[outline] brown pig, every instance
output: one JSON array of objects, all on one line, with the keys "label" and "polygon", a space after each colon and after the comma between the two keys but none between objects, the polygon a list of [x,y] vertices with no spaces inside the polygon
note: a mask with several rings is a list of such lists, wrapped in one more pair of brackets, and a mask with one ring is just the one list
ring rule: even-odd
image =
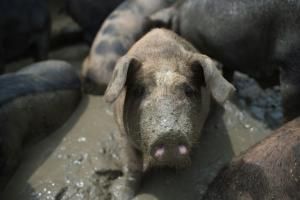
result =
[{"label": "brown pig", "polygon": [[193,46],[173,32],[162,29],[154,29],[148,33],[133,46],[126,55],[120,58],[114,70],[112,77],[105,94],[106,101],[114,104],[114,114],[121,133],[121,139],[120,143],[124,149],[121,156],[124,160],[123,167],[124,177],[112,187],[115,198],[124,200],[132,198],[138,186],[142,172],[151,167],[162,167],[166,166],[178,168],[187,167],[191,161],[190,156],[194,144],[198,141],[210,107],[211,96],[222,105],[234,90],[233,86],[224,79],[218,68],[219,63],[208,57],[197,52]]},{"label": "brown pig", "polygon": [[155,12],[161,9],[172,5],[175,0],[126,0],[111,13],[103,23],[93,43],[89,54],[84,61],[82,68],[82,77],[84,84],[84,91],[90,93],[103,94],[111,77],[113,70],[118,59],[125,54],[134,43],[144,34],[150,30],[150,27],[148,17]]},{"label": "brown pig", "polygon": [[300,119],[299,117],[277,130],[270,136],[259,143],[242,155],[233,160],[228,166],[224,168],[210,185],[204,200],[296,200],[300,199]]}]

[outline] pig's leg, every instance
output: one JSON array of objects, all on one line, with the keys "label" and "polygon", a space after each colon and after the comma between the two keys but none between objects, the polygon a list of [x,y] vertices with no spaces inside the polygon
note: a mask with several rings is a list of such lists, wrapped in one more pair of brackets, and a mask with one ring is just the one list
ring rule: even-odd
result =
[{"label": "pig's leg", "polygon": [[287,61],[287,65],[284,65],[281,69],[280,73],[281,91],[283,104],[284,120],[288,121],[298,116],[300,116],[300,48],[298,51],[292,54],[289,57]]},{"label": "pig's leg", "polygon": [[132,146],[129,142],[126,136],[119,134],[121,135],[118,142],[119,142],[120,148],[120,155],[122,162],[122,166],[123,176],[122,176],[115,180],[112,186],[111,187],[112,199],[115,200],[131,200],[135,195],[140,184],[142,173],[142,160],[140,155],[139,154]]}]

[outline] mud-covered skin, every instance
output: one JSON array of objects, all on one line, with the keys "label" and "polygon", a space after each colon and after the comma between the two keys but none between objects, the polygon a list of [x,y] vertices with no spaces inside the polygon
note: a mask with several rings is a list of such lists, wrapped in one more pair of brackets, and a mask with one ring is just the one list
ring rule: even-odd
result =
[{"label": "mud-covered skin", "polygon": [[83,29],[84,35],[84,39],[91,45],[102,23],[105,19],[119,4],[123,2],[123,0],[108,0],[110,1],[104,0],[65,0],[65,6],[68,13],[81,27]]},{"label": "mud-covered skin", "polygon": [[147,17],[153,13],[172,4],[176,0],[127,0],[114,10],[104,22],[94,41],[88,57],[85,60],[83,64],[82,74],[85,90],[90,93],[104,93],[106,87],[111,77],[113,70],[118,59],[125,54],[134,43],[136,41],[146,32],[150,29]]},{"label": "mud-covered skin", "polygon": [[34,64],[16,73],[2,75],[0,78],[0,131],[0,191],[16,168],[22,152],[21,153],[23,144],[31,143],[41,138],[54,131],[64,123],[76,108],[81,98],[80,81],[79,76],[75,71],[71,65],[65,62],[52,60]]},{"label": "mud-covered skin", "polygon": [[299,79],[300,75],[299,71],[300,59],[300,39],[298,36],[300,33],[300,5],[299,1],[293,0],[266,0],[256,1],[234,0],[224,1],[214,0],[210,1],[202,0],[188,0],[184,1],[180,1],[177,6],[171,7],[153,15],[152,18],[156,23],[170,27],[197,47],[202,52],[222,62],[228,71],[238,70],[248,74],[259,80],[263,83],[273,82],[280,68],[280,72],[283,99],[284,113],[287,121],[299,115],[300,109],[300,102],[297,100],[300,96]]},{"label": "mud-covered skin", "polygon": [[[234,90],[233,86],[224,79],[217,67],[218,63],[210,58],[197,52],[193,46],[175,34],[164,29],[154,29],[133,45],[126,55],[119,59],[105,94],[107,102],[114,102],[114,112],[116,121],[120,129],[122,138],[120,142],[124,147],[123,155],[124,161],[124,179],[120,186],[126,189],[118,191],[117,199],[130,199],[134,194],[138,186],[142,171],[145,171],[152,167],[173,167],[178,168],[187,167],[191,161],[190,156],[193,146],[198,140],[209,111],[210,101],[210,95],[220,104],[224,103]],[[130,181],[129,177],[134,177],[134,181]]]},{"label": "mud-covered skin", "polygon": [[279,200],[283,199],[288,200],[295,200],[300,199],[300,118],[298,118],[278,129],[268,137],[250,149],[244,154],[233,160],[231,164],[223,169],[210,185],[204,200]]},{"label": "mud-covered skin", "polygon": [[5,71],[4,64],[20,56],[27,55],[33,56],[35,60],[42,60],[47,58],[48,50],[48,46],[50,30],[50,17],[48,9],[46,0],[29,0],[25,1],[21,0],[2,0],[0,3],[0,63],[0,74]]}]

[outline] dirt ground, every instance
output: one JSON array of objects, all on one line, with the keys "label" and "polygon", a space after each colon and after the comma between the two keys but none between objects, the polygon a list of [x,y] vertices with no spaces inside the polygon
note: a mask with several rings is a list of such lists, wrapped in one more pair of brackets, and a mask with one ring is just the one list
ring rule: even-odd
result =
[{"label": "dirt ground", "polygon": [[[110,198],[109,187],[113,181],[121,175],[120,168],[119,149],[115,139],[119,135],[112,117],[112,112],[101,96],[86,96],[77,110],[68,122],[56,132],[38,144],[26,150],[23,161],[17,172],[11,180],[4,193],[4,199],[17,200],[29,200],[33,199],[40,200],[47,199],[62,200],[97,200]],[[269,131],[264,124],[250,117],[248,113],[240,111],[237,106],[229,102],[225,106],[225,112],[220,107],[210,116],[200,141],[193,155],[193,163],[191,167],[185,170],[177,171],[166,169],[159,169],[145,174],[139,195],[135,198],[140,200],[157,199],[199,199],[204,192],[208,184],[220,168],[233,157],[246,149],[267,135]]]},{"label": "dirt ground", "polygon": [[[112,182],[122,175],[119,154],[120,150],[115,139],[118,135],[118,131],[113,119],[110,107],[106,104],[101,96],[85,96],[77,110],[64,126],[37,144],[24,150],[24,155],[22,163],[4,191],[3,200],[103,200],[110,199],[109,189]],[[221,167],[234,156],[239,154],[269,134],[270,130],[279,126],[282,118],[282,112],[280,106],[281,101],[278,87],[264,90],[260,88],[256,82],[243,74],[237,73],[234,82],[238,90],[232,101],[225,104],[225,109],[217,108],[213,111],[206,124],[200,141],[193,153],[193,159],[192,166],[185,170],[176,171],[169,169],[158,169],[145,174],[139,193],[135,200],[183,200],[200,199],[209,183]],[[54,59],[66,60],[79,70],[84,57],[88,54],[89,47],[82,43],[64,47],[51,52],[49,58]],[[54,32],[63,29],[66,25],[76,27],[70,19],[54,12]],[[8,71],[12,72],[32,62],[31,58],[9,64]],[[57,10],[57,6],[53,6],[51,10]]]}]

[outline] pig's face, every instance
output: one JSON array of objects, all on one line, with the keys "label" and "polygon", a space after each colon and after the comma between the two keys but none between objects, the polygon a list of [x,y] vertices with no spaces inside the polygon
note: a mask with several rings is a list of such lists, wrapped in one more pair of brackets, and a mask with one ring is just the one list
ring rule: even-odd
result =
[{"label": "pig's face", "polygon": [[[192,66],[188,66],[184,63],[177,63],[176,66],[167,63],[145,63],[134,72],[128,76],[127,83],[127,90],[124,109],[124,125],[132,140],[143,152],[145,165],[164,165],[180,167],[186,166],[190,161],[190,153],[192,146],[199,138],[203,124],[208,113],[210,95],[205,86],[203,71],[201,67],[193,70]],[[147,70],[149,69],[157,69],[155,70]]]},{"label": "pig's face", "polygon": [[[142,63],[138,59],[125,57],[121,59],[116,67],[112,80],[106,92],[106,99],[111,102],[117,97],[115,91],[120,89],[118,84],[124,85],[121,90],[125,93],[121,102],[116,102],[123,104],[123,113],[121,117],[123,129],[128,135],[135,146],[143,152],[144,166],[161,166],[184,167],[190,163],[190,154],[193,144],[197,143],[204,123],[208,114],[211,94],[220,102],[224,101],[233,88],[220,74],[216,67],[217,63],[209,58],[194,55],[187,59],[178,60],[174,63],[169,60],[163,60],[147,62],[147,60]],[[216,92],[223,92],[224,97],[219,94],[215,95]],[[120,78],[125,72],[126,80]],[[217,88],[220,83],[226,85]],[[224,92],[218,90],[226,88]],[[122,67],[117,66],[122,62]],[[213,76],[216,80],[210,80]],[[124,66],[128,66],[126,70]]]}]

